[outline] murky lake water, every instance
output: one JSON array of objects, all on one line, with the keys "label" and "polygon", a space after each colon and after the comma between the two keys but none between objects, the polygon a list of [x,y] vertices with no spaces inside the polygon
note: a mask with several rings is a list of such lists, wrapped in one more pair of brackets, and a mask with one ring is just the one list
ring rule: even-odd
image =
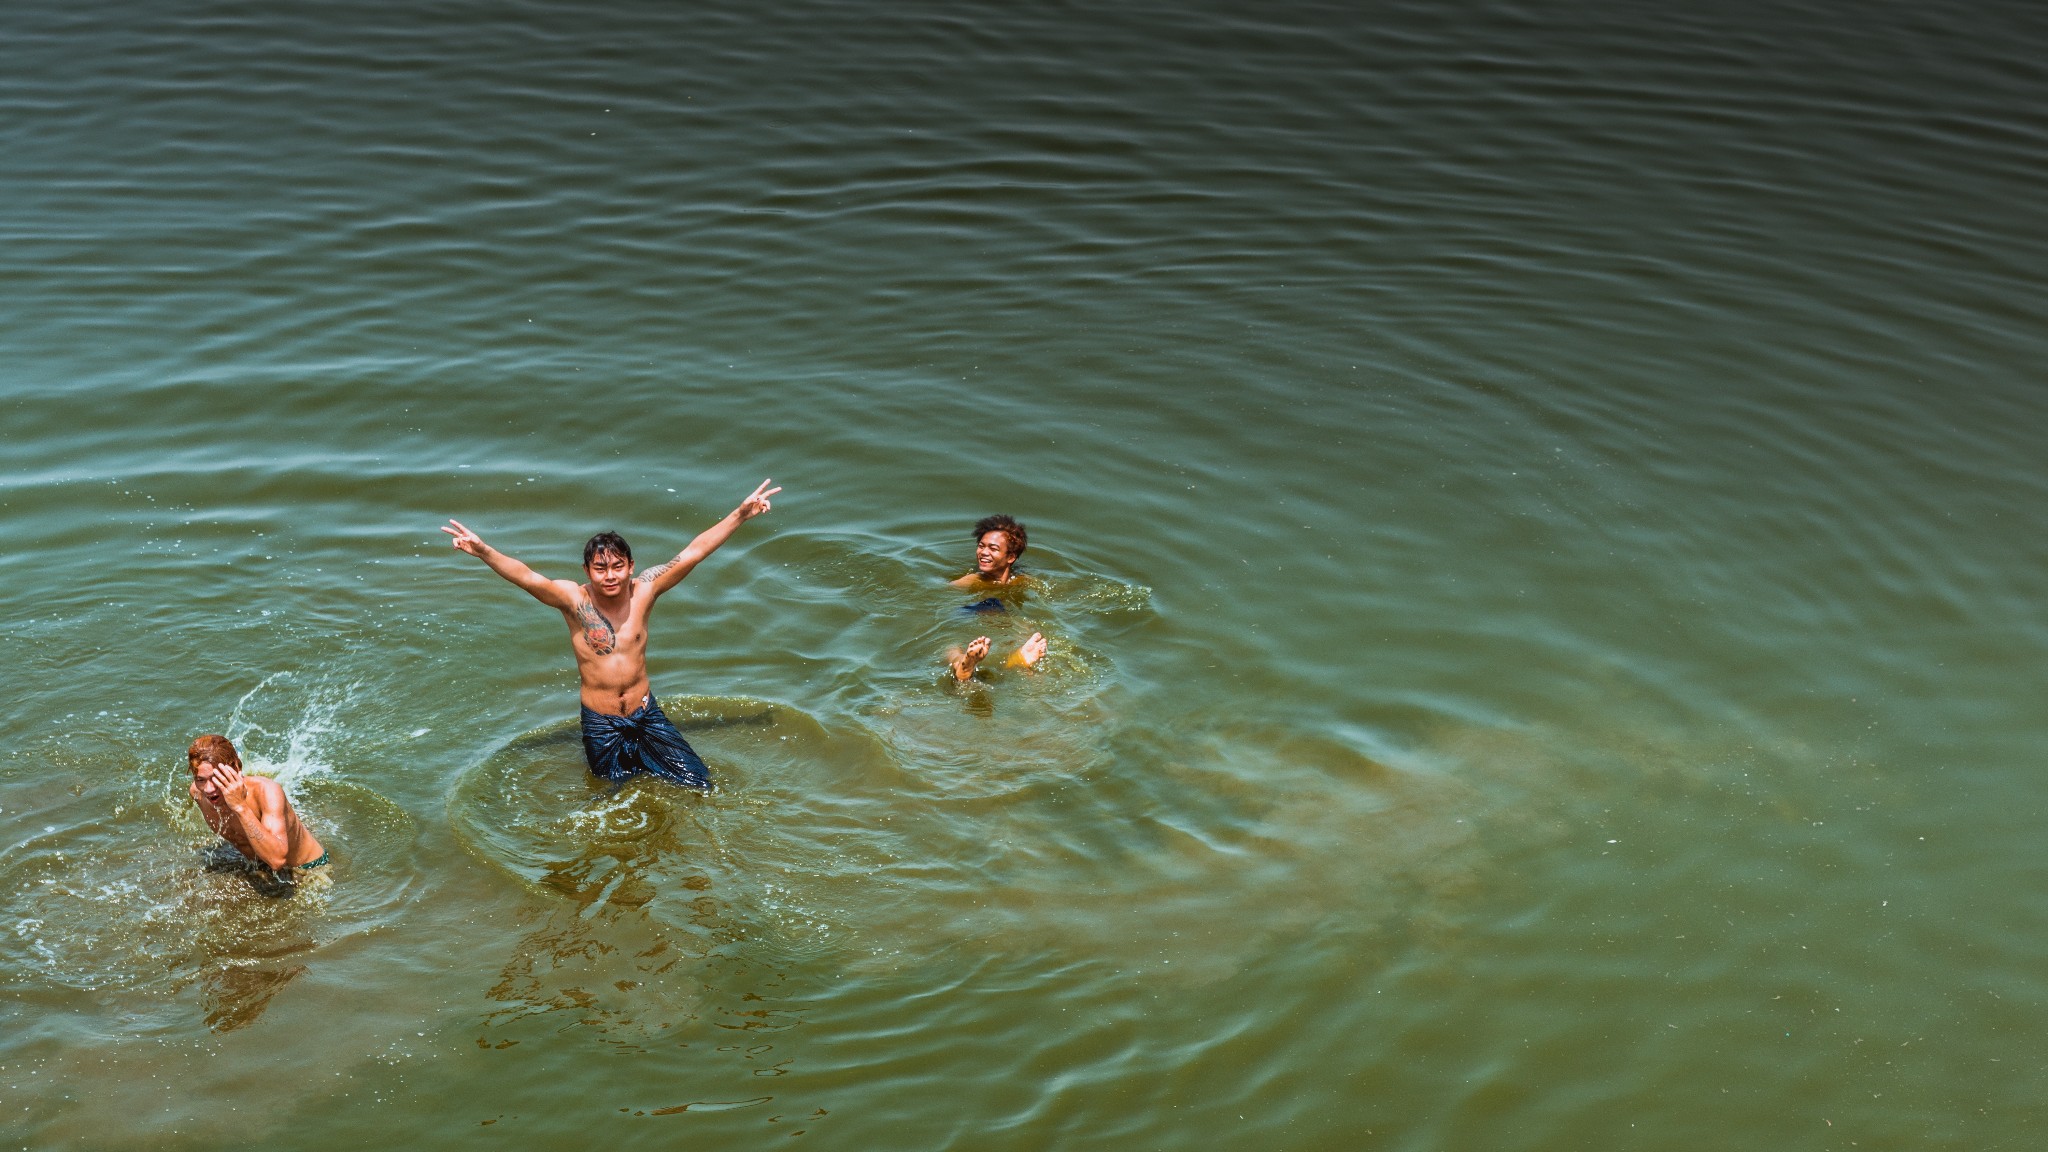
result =
[{"label": "murky lake water", "polygon": [[[1359,5],[1040,7],[1025,5],[33,4],[0,12],[0,518],[6,625],[0,644],[0,1135],[25,1148],[436,1146],[1212,1149],[2029,1148],[2040,1142],[2048,1018],[2043,662],[2048,652],[2048,276],[2048,22],[2034,6]],[[642,782],[610,795],[583,771],[562,624],[435,532],[449,515],[557,577],[601,527],[665,557],[768,476],[786,492],[661,605],[652,641],[654,685],[722,783],[709,797]],[[288,785],[335,855],[330,879],[279,902],[198,863],[209,837],[182,797],[186,741],[224,730]],[[961,613],[973,520],[1000,510],[1027,522],[1038,588],[1011,614]],[[940,654],[983,630],[1006,647],[1039,629],[1052,640],[1044,672],[952,687]]]}]

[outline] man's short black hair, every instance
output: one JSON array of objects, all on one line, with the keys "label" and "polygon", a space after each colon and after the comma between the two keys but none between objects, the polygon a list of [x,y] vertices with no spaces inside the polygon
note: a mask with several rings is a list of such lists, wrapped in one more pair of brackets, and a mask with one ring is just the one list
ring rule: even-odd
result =
[{"label": "man's short black hair", "polygon": [[614,531],[603,531],[591,537],[584,547],[583,554],[583,566],[588,568],[596,557],[604,553],[615,553],[630,563],[632,559],[631,549],[625,539]]},{"label": "man's short black hair", "polygon": [[983,518],[975,525],[973,539],[978,543],[988,532],[999,531],[1005,533],[1009,558],[1013,561],[1021,557],[1025,550],[1027,539],[1025,527],[1009,515],[999,514]]}]

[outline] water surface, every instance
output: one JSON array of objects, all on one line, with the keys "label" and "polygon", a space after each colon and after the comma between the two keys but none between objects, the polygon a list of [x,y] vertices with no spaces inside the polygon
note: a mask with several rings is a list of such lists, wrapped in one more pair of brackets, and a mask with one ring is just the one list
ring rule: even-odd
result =
[{"label": "water surface", "polygon": [[[2043,1123],[2042,717],[2036,674],[2048,649],[2042,225],[2048,24],[2029,6],[1741,5],[1692,14],[1604,4],[1186,6],[442,4],[289,8],[198,0],[174,5],[11,5],[0,19],[0,527],[0,687],[0,1132],[34,1148],[452,1143],[995,1148],[2032,1148]],[[596,529],[623,531],[646,564],[674,552],[769,475],[786,491],[659,608],[653,682],[722,785],[706,797],[643,782],[610,792],[582,770],[562,625],[436,533],[449,515],[557,577]],[[279,902],[197,864],[208,837],[182,798],[185,742],[221,730],[287,786],[336,852],[331,882]],[[960,612],[973,521],[1000,510],[1030,525],[1032,594],[1003,616]],[[1044,671],[950,685],[941,653],[984,632],[1003,650],[1038,629],[1052,641]]]}]

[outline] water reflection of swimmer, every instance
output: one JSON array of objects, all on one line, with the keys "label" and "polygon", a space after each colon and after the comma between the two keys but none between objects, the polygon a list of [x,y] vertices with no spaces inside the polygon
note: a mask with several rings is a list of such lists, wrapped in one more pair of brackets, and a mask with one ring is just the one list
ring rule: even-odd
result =
[{"label": "water reflection of swimmer", "polygon": [[583,745],[591,772],[616,782],[643,771],[689,787],[710,788],[709,771],[660,708],[652,693],[646,666],[648,619],[656,600],[723,544],[742,523],[770,509],[770,497],[782,490],[764,481],[739,507],[696,537],[675,557],[635,577],[630,547],[620,535],[607,531],[591,538],[583,550],[587,584],[545,578],[523,563],[492,548],[456,520],[441,530],[451,535],[453,547],[484,560],[492,570],[543,603],[560,611],[568,624],[581,684]]},{"label": "water reflection of swimmer", "polygon": [[245,966],[234,964],[221,964],[207,968],[201,977],[204,993],[204,1021],[209,1030],[218,1033],[234,1031],[252,1024],[260,1017],[271,1001],[289,983],[308,969],[304,964],[272,964]]},{"label": "water reflection of swimmer", "polygon": [[[975,569],[951,581],[953,585],[988,597],[966,608],[973,612],[1002,611],[1007,603],[1021,599],[1022,592],[1032,584],[1032,577],[1015,569],[1029,541],[1025,527],[1010,516],[1000,514],[983,518],[974,526]],[[970,680],[990,651],[991,640],[982,635],[964,647],[948,650],[946,659],[956,680],[964,682]],[[1035,631],[1006,661],[1006,666],[1034,668],[1045,653],[1046,642],[1042,634]]]},{"label": "water reflection of swimmer", "polygon": [[188,747],[188,764],[193,778],[188,792],[209,826],[224,839],[207,857],[209,870],[238,867],[251,871],[263,869],[280,885],[288,887],[299,871],[321,867],[329,862],[326,849],[301,820],[276,780],[243,774],[239,755],[231,742],[219,735],[202,735]]}]

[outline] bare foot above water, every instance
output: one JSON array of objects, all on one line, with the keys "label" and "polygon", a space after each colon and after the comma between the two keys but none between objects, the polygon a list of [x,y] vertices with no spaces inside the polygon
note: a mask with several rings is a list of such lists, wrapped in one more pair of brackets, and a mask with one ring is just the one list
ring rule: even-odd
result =
[{"label": "bare foot above water", "polygon": [[[955,648],[948,651],[947,660],[956,680],[964,682],[970,680],[990,651],[991,643],[987,636],[977,638],[964,649]],[[1006,666],[1034,669],[1047,652],[1047,642],[1042,633],[1034,632],[1005,662]]]},{"label": "bare foot above water", "polygon": [[981,660],[987,656],[990,648],[990,641],[988,637],[982,636],[977,638],[964,649],[953,649],[948,652],[948,660],[956,680],[964,682],[971,679]]},{"label": "bare foot above water", "polygon": [[1010,657],[1010,663],[1028,668],[1034,668],[1044,655],[1047,649],[1047,643],[1041,632],[1034,632],[1020,648]]}]

